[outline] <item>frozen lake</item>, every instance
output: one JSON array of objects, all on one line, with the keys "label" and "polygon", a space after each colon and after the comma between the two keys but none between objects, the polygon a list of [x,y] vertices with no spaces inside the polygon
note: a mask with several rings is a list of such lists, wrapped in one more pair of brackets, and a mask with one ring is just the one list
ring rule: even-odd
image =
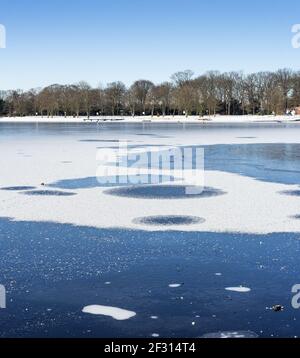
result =
[{"label": "frozen lake", "polygon": [[[294,337],[300,333],[300,312],[292,307],[292,287],[300,282],[300,271],[298,259],[300,252],[300,160],[300,124],[250,124],[236,125],[206,124],[202,125],[168,124],[12,124],[0,123],[0,251],[0,284],[5,286],[7,293],[7,309],[0,309],[0,337],[153,337],[199,337],[220,332],[251,332],[249,336],[272,337]],[[164,183],[154,186],[144,185],[140,186],[104,184],[96,180],[97,161],[96,156],[98,149],[118,150],[119,141],[127,141],[130,149],[142,154],[153,147],[163,150],[170,146],[177,148],[203,148],[205,161],[205,192],[188,198],[181,187]],[[271,309],[275,305],[285,306],[283,311],[275,312]]]}]

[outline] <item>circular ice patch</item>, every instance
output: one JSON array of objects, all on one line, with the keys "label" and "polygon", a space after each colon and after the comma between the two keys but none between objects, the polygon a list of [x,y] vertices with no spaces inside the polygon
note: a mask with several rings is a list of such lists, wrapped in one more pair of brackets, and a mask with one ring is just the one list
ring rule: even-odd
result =
[{"label": "circular ice patch", "polygon": [[157,226],[190,225],[194,224],[203,223],[205,222],[205,219],[199,217],[187,216],[177,216],[174,215],[170,216],[152,216],[139,218],[132,220],[136,224],[150,225]]},{"label": "circular ice patch", "polygon": [[32,190],[36,188],[32,186],[14,186],[12,187],[7,187],[1,188],[1,190],[10,191],[21,191]]},{"label": "circular ice patch", "polygon": [[258,336],[256,333],[249,331],[225,331],[223,332],[219,332],[206,334],[199,338],[212,339],[218,338],[225,339],[234,339],[241,338],[239,339],[246,338],[258,338]]},{"label": "circular ice patch", "polygon": [[31,191],[23,193],[24,195],[33,196],[72,196],[76,195],[76,193],[70,192],[55,191],[49,190],[34,190],[36,191]]},{"label": "circular ice patch", "polygon": [[139,186],[135,186],[118,188],[111,189],[104,192],[105,194],[123,197],[135,198],[152,199],[181,199],[204,198],[213,197],[226,194],[222,190],[206,187],[201,193],[193,195],[187,195],[187,186],[177,185],[143,185]]}]

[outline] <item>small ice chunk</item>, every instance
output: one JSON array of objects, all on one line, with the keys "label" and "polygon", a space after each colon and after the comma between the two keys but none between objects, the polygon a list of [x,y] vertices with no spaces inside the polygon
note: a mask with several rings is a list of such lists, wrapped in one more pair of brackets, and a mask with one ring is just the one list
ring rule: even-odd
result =
[{"label": "small ice chunk", "polygon": [[172,288],[178,288],[182,286],[182,284],[174,283],[173,284],[169,284],[169,287]]},{"label": "small ice chunk", "polygon": [[251,289],[246,287],[240,286],[238,287],[227,287],[225,290],[229,291],[242,293],[246,293],[251,291]]},{"label": "small ice chunk", "polygon": [[91,305],[83,308],[82,312],[84,313],[96,315],[100,315],[107,316],[111,317],[116,320],[127,320],[135,316],[136,316],[136,312],[130,311],[124,309],[113,307],[97,305]]}]

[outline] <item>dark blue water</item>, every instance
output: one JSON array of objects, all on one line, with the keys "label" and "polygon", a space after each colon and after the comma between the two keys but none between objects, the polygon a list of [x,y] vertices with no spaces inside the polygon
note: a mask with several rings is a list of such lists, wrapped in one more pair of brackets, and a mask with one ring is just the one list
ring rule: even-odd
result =
[{"label": "dark blue water", "polygon": [[[0,311],[0,337],[149,337],[153,332],[165,337],[197,337],[210,332],[240,330],[250,330],[263,337],[276,336],[293,337],[300,332],[300,312],[291,307],[291,287],[300,280],[299,256],[300,252],[300,234],[245,235],[217,233],[149,232],[112,229],[106,230],[51,223],[27,222],[15,222],[2,218],[0,222],[0,240],[1,250],[0,263],[1,281],[8,289],[8,308]],[[83,307],[92,304],[101,304],[120,307],[135,311],[138,315],[131,320],[118,322],[106,317],[85,315],[81,313]],[[251,293],[243,294],[227,292],[225,287],[243,285],[252,289]],[[285,306],[284,311],[276,313],[266,308],[278,304]],[[178,289],[172,289],[167,286],[173,282],[183,284]],[[158,320],[152,320],[149,316],[159,316]],[[222,272],[222,277],[214,274]]]},{"label": "dark blue water", "polygon": [[[265,235],[249,235],[234,233],[160,231],[156,232],[118,229],[98,229],[67,224],[13,221],[8,218],[0,218],[0,282],[7,288],[7,309],[0,309],[0,337],[149,337],[156,332],[162,337],[199,337],[211,332],[226,331],[251,331],[262,337],[294,337],[300,334],[300,311],[291,308],[292,286],[300,282],[300,234],[291,232]],[[269,129],[273,131],[298,130],[299,126],[289,125],[226,126],[138,125],[119,124],[115,125],[0,125],[0,143],[17,139],[30,141],[59,138],[67,146],[70,140],[81,146],[94,145],[99,147],[99,139],[103,145],[112,146],[113,141],[126,138],[137,142],[141,137],[151,146],[153,138],[164,138],[164,144],[168,144],[168,137],[176,138],[177,133],[195,134],[195,129],[206,134],[230,131],[242,141],[261,136],[261,131]],[[214,145],[205,147],[206,169],[237,173],[264,181],[291,184],[300,184],[299,144],[261,144]],[[137,316],[127,321],[116,321],[107,317],[85,315],[81,312],[84,306],[93,304],[113,306],[135,311]],[[82,179],[68,178],[56,183],[49,183],[51,187],[63,190],[70,189],[76,194],[76,190],[100,186],[96,179],[83,174]],[[240,285],[251,288],[251,293],[226,292],[225,288]],[[117,191],[109,194],[130,196],[133,189],[121,188],[121,193]],[[148,188],[139,188],[141,200],[150,193]],[[285,306],[283,312],[275,312],[269,308],[275,305]],[[280,194],[298,196],[297,189]],[[181,218],[192,228],[194,219]],[[180,287],[175,289],[167,286],[172,283],[181,283]],[[164,200],[171,199],[175,192],[169,191]],[[167,225],[177,222],[174,216],[167,221]],[[157,218],[162,226],[168,218]],[[150,316],[159,316],[156,321]],[[201,145],[200,141],[190,145]],[[293,220],[300,220],[297,214]]]}]

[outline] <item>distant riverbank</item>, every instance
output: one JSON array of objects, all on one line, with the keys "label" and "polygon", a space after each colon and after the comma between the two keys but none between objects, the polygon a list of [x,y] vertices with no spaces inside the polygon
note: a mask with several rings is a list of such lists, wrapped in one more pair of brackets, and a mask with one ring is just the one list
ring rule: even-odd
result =
[{"label": "distant riverbank", "polygon": [[217,123],[235,123],[278,122],[300,122],[300,116],[268,116],[247,115],[243,116],[205,116],[207,117],[191,116],[187,117],[183,116],[169,116],[161,117],[153,116],[155,117],[147,116],[126,117],[116,116],[91,116],[89,120],[84,116],[76,118],[59,116],[55,117],[38,116],[26,117],[1,117],[0,122],[21,123],[67,123],[98,122],[103,122],[144,123],[142,122],[149,123],[149,122],[156,123],[210,123],[208,122]]}]

